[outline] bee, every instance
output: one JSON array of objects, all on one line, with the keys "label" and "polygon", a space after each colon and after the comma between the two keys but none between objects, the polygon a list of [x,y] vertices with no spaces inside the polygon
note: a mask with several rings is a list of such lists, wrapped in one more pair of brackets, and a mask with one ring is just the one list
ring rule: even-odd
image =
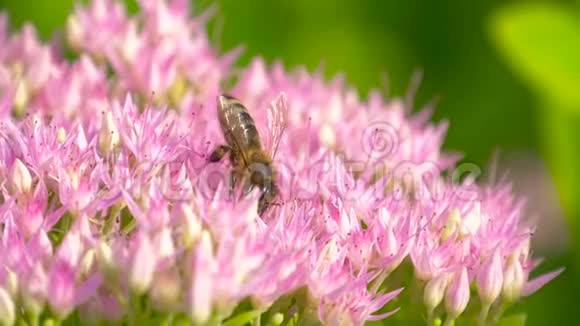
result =
[{"label": "bee", "polygon": [[228,95],[222,95],[217,97],[217,115],[223,135],[227,144],[217,146],[209,156],[209,162],[218,162],[228,153],[232,169],[230,173],[230,196],[238,183],[242,182],[242,190],[244,195],[249,193],[257,186],[261,192],[258,204],[258,212],[260,216],[272,205],[279,192],[275,179],[275,171],[273,165],[273,160],[282,134],[285,128],[286,99],[283,93],[270,107],[269,116],[271,131],[270,153],[264,151],[259,133],[256,127],[255,122],[245,106],[237,99]]}]

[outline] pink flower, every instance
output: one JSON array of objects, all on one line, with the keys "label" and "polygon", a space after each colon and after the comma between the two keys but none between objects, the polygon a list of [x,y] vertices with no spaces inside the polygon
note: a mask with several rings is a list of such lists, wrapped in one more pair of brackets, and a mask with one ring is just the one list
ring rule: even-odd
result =
[{"label": "pink flower", "polygon": [[63,319],[72,312],[74,308],[75,288],[75,272],[72,267],[64,262],[56,262],[51,271],[48,282],[48,291],[51,295],[51,298],[49,302],[53,311],[59,318]]},{"label": "pink flower", "polygon": [[430,320],[431,319],[433,312],[438,305],[443,301],[449,282],[450,276],[446,273],[444,273],[428,281],[425,287],[424,292],[424,296],[423,300],[428,312]]},{"label": "pink flower", "polygon": [[19,284],[21,284],[20,292],[23,301],[22,303],[25,310],[30,313],[37,316],[43,311],[47,299],[48,283],[47,274],[45,269],[40,262],[36,262],[27,270],[25,274],[22,274]]},{"label": "pink flower", "polygon": [[467,270],[465,267],[455,273],[446,292],[445,299],[445,306],[448,314],[446,324],[448,324],[459,316],[466,308],[470,298],[470,290]]},{"label": "pink flower", "polygon": [[198,248],[194,254],[192,268],[192,276],[190,292],[190,308],[189,312],[194,322],[202,324],[209,320],[212,310],[212,303],[214,299],[212,295],[213,291],[213,279],[212,275],[216,272],[216,266],[212,256],[211,240],[208,233],[202,233]]},{"label": "pink flower", "polygon": [[365,320],[379,320],[387,317],[398,311],[399,309],[379,315],[371,315],[400,293],[403,289],[399,289],[385,294],[378,294],[368,293],[365,284],[371,279],[370,275],[365,275],[328,294],[323,298],[318,312],[319,318],[326,325],[363,325]]},{"label": "pink flower", "polygon": [[130,261],[131,266],[128,272],[128,282],[131,289],[138,295],[144,294],[148,289],[151,284],[155,270],[157,257],[154,254],[154,250],[148,235],[140,232],[135,238],[134,256],[131,262]]},{"label": "pink flower", "polygon": [[[361,103],[354,91],[346,86],[341,78],[337,78],[329,84],[325,83],[319,73],[311,76],[303,69],[287,75],[280,63],[275,64],[269,72],[262,59],[256,58],[242,76],[233,93],[244,101],[247,106],[259,112],[276,93],[285,92],[289,97],[288,139],[304,138],[304,122],[309,120],[309,127],[316,131],[309,135],[316,146],[324,146],[339,152],[343,152],[349,160],[374,163],[383,159],[392,165],[407,160],[419,163],[427,161],[441,164],[442,169],[448,167],[453,161],[438,152],[446,129],[445,123],[438,127],[426,126],[426,114],[412,118],[400,101],[385,104],[377,94],[370,94],[371,102]],[[264,121],[265,116],[256,114],[255,118],[259,121]]]},{"label": "pink flower", "polygon": [[28,169],[18,158],[13,163],[11,174],[12,183],[14,188],[17,193],[26,195],[30,190],[32,181],[32,178]]},{"label": "pink flower", "polygon": [[[24,313],[32,319],[50,313],[65,322],[78,312],[83,320],[160,322],[149,317],[182,316],[195,323],[220,323],[228,319],[297,319],[300,324],[357,325],[399,314],[415,313],[409,302],[424,302],[430,322],[438,320],[444,304],[447,324],[474,311],[472,304],[480,305],[480,321],[485,322],[490,305],[501,300],[506,306],[536,291],[563,270],[558,270],[530,280],[529,273],[540,263],[531,257],[531,226],[523,224],[524,205],[507,184],[480,185],[469,178],[457,185],[442,176],[452,172],[458,156],[441,150],[448,123],[431,124],[429,107],[415,114],[400,99],[386,100],[373,90],[364,101],[341,75],[327,82],[320,71],[311,73],[302,68],[288,72],[280,62],[268,67],[259,57],[238,74],[231,66],[239,50],[222,55],[211,46],[204,28],[213,11],[190,18],[187,0],[140,0],[138,12],[130,15],[121,3],[110,0],[93,0],[86,6],[78,5],[67,21],[67,42],[77,53],[75,60],[62,57],[62,44],[43,44],[30,24],[14,34],[7,32],[5,15],[0,16],[0,146],[0,202],[0,321],[22,323]],[[216,115],[216,98],[225,92],[223,85],[233,76],[240,77],[231,90],[252,114],[266,152],[272,153],[280,195],[264,214],[257,214],[259,190],[243,196],[238,188],[229,194],[231,165],[227,158],[218,163],[207,162],[212,149],[225,142]],[[408,282],[424,282],[424,291],[397,297]],[[480,303],[471,298],[470,287],[476,286]],[[144,307],[155,307],[155,314],[144,314]]]},{"label": "pink flower", "polygon": [[502,260],[500,251],[496,250],[491,257],[488,257],[477,274],[477,286],[479,295],[482,301],[485,305],[492,304],[500,294],[503,283],[503,275]]},{"label": "pink flower", "polygon": [[[127,16],[124,7],[120,4],[111,0],[96,0],[91,2],[88,9],[82,8],[80,5],[76,7],[75,14],[69,17],[67,25],[67,34],[69,43],[75,48],[84,50],[90,53],[95,53],[98,57],[102,57],[108,48],[115,45],[120,41],[119,37],[125,28]],[[92,31],[100,31],[100,33],[95,33]]]},{"label": "pink flower", "polygon": [[10,325],[14,323],[16,319],[16,312],[15,305],[12,298],[8,292],[4,288],[0,287],[0,320],[3,324]]}]

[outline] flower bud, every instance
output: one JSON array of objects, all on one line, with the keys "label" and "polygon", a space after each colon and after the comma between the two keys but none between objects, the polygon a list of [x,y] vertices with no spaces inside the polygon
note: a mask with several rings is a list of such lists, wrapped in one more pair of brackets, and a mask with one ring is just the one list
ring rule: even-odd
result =
[{"label": "flower bud", "polygon": [[189,308],[190,316],[195,324],[205,324],[208,320],[211,314],[212,302],[212,294],[213,254],[211,239],[208,232],[204,231],[201,235],[198,245],[194,253],[193,262],[193,267],[190,292],[189,294],[190,310]]},{"label": "flower bud", "polygon": [[96,259],[99,265],[99,267],[104,276],[109,279],[113,279],[116,275],[116,270],[115,265],[113,260],[112,251],[109,245],[105,241],[101,241],[97,244],[96,251]]},{"label": "flower bud", "polygon": [[444,228],[441,234],[440,239],[443,241],[447,240],[450,236],[454,234],[460,225],[461,223],[461,214],[459,210],[455,208],[450,211],[447,218]]},{"label": "flower bud", "polygon": [[35,260],[42,262],[44,266],[48,266],[53,256],[53,247],[51,242],[46,232],[40,231],[35,233],[28,243],[28,246],[31,251],[35,253]]},{"label": "flower bud", "polygon": [[164,259],[162,258],[170,257],[175,254],[176,249],[173,240],[172,234],[170,228],[164,228],[157,233],[154,239],[154,245],[156,249],[156,254],[159,259]]},{"label": "flower bud", "polygon": [[86,252],[81,260],[80,271],[80,275],[88,275],[93,267],[95,260],[95,253],[93,249],[91,249],[87,251]]},{"label": "flower bud", "polygon": [[51,272],[48,288],[50,295],[49,303],[54,314],[61,319],[65,319],[73,310],[75,302],[75,272],[71,266],[66,263],[61,261],[56,263]]},{"label": "flower bud", "polygon": [[136,22],[130,21],[127,26],[127,30],[125,31],[124,36],[123,42],[121,42],[119,50],[118,50],[121,57],[124,61],[130,63],[135,61],[139,53],[140,46],[141,46],[138,33],[137,28]]},{"label": "flower bud", "polygon": [[415,266],[414,274],[416,278],[422,281],[426,282],[433,278],[434,276],[432,265],[431,258],[426,252],[422,252],[419,256],[417,260],[414,262]]},{"label": "flower bud", "polygon": [[19,219],[17,222],[24,236],[27,238],[39,232],[38,232],[42,226],[44,222],[44,213],[38,202],[39,201],[31,201],[27,202],[23,208],[23,214],[26,218]]},{"label": "flower bud", "polygon": [[144,294],[149,288],[152,281],[155,270],[156,259],[155,259],[153,247],[148,236],[142,233],[139,237],[134,258],[131,265],[129,273],[129,284],[134,293],[138,295]]},{"label": "flower bud", "polygon": [[181,282],[178,274],[173,271],[165,271],[160,273],[154,278],[149,295],[153,303],[158,310],[166,312],[171,312],[175,310],[175,307],[178,307],[181,301]]},{"label": "flower bud", "polygon": [[335,134],[331,126],[327,123],[324,123],[320,129],[319,136],[320,140],[322,144],[329,148],[333,148],[336,142],[336,139]]},{"label": "flower bud", "polygon": [[11,172],[12,182],[14,189],[17,193],[25,194],[29,193],[31,188],[32,180],[30,173],[28,169],[20,159],[15,159],[14,163],[13,163]]},{"label": "flower bud", "polygon": [[57,131],[57,140],[59,144],[63,144],[65,142],[66,138],[66,131],[63,127],[59,127]]},{"label": "flower bud", "polygon": [[187,93],[188,89],[188,82],[185,78],[178,76],[167,91],[167,98],[168,102],[172,104],[172,107],[179,107],[179,105]]},{"label": "flower bud", "polygon": [[383,237],[378,245],[382,255],[387,257],[396,255],[400,251],[400,246],[394,233],[392,227],[387,226],[383,232]]},{"label": "flower bud", "polygon": [[531,238],[532,237],[528,236],[521,240],[515,249],[510,256],[514,259],[522,259],[523,261],[527,261],[529,257],[530,253],[530,244]]},{"label": "flower bud", "polygon": [[14,112],[13,112],[15,116],[20,117],[25,113],[28,102],[30,98],[30,92],[27,81],[21,78],[17,86],[14,96]]},{"label": "flower bud", "polygon": [[448,320],[453,320],[457,318],[466,308],[470,298],[470,289],[467,271],[465,267],[463,267],[460,272],[456,273],[446,293],[445,300],[445,305],[448,315]]},{"label": "flower bud", "polygon": [[331,240],[327,242],[321,251],[319,255],[321,264],[326,264],[332,262],[336,256],[339,252],[339,248],[334,238],[331,239]]},{"label": "flower bud", "polygon": [[101,126],[99,138],[99,147],[102,153],[109,153],[115,150],[119,145],[120,141],[120,137],[111,112],[106,112],[103,117],[103,120]]},{"label": "flower bud", "polygon": [[424,296],[423,300],[428,312],[433,311],[442,301],[444,297],[447,286],[449,282],[449,276],[444,273],[428,281],[425,287],[424,292]]},{"label": "flower bud", "polygon": [[18,286],[19,288],[18,282],[18,278],[15,272],[8,270],[6,276],[6,284],[7,288],[6,289],[11,297],[16,297],[18,293]]},{"label": "flower bud", "polygon": [[27,312],[34,316],[38,316],[44,309],[47,287],[47,276],[41,264],[38,261],[32,268],[32,269],[28,275],[26,275],[27,278],[25,282],[22,282],[21,292],[22,296],[22,302],[24,307]]},{"label": "flower bud", "polygon": [[484,305],[491,305],[497,298],[501,292],[503,283],[503,271],[500,250],[496,250],[491,258],[490,256],[480,269],[476,279],[477,289],[481,300]]},{"label": "flower bud", "polygon": [[525,282],[523,269],[519,261],[513,257],[510,257],[508,264],[503,276],[503,283],[502,296],[506,302],[513,302],[519,299]]},{"label": "flower bud", "polygon": [[470,234],[476,234],[479,229],[481,225],[481,206],[480,202],[475,202],[474,206],[463,218],[461,222],[460,232],[460,236],[463,237]]},{"label": "flower bud", "polygon": [[15,305],[9,293],[4,288],[0,287],[0,325],[13,325],[15,321],[16,317],[15,309]]},{"label": "flower bud", "polygon": [[392,227],[387,227],[385,233],[384,244],[381,249],[384,257],[393,257],[393,258],[386,268],[385,271],[389,273],[395,270],[402,263],[406,256],[403,252],[405,250],[404,246],[397,238],[394,232]]},{"label": "flower bud", "polygon": [[192,247],[193,243],[197,241],[200,235],[202,230],[202,226],[200,222],[200,218],[195,214],[194,209],[191,205],[186,204],[182,204],[179,208],[180,210],[179,214],[181,215],[183,222],[181,225],[183,225],[182,234],[182,241],[185,248]]},{"label": "flower bud", "polygon": [[72,49],[78,50],[81,48],[83,31],[81,25],[77,16],[75,15],[71,15],[67,18],[66,29],[66,34],[67,40]]}]

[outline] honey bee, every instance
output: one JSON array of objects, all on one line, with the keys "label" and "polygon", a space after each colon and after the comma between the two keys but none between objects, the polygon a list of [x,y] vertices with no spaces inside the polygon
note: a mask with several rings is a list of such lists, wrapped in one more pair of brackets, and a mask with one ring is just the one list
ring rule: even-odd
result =
[{"label": "honey bee", "polygon": [[281,95],[278,99],[278,103],[273,103],[270,107],[269,117],[272,136],[269,153],[263,150],[259,132],[256,127],[255,122],[244,105],[237,99],[228,95],[222,95],[217,98],[217,115],[223,135],[227,144],[217,146],[209,156],[209,162],[219,162],[228,152],[232,169],[230,173],[230,196],[238,182],[242,182],[242,191],[245,196],[257,186],[261,192],[258,204],[258,212],[260,216],[273,204],[274,200],[279,193],[279,189],[276,184],[273,160],[282,134],[285,127],[285,95]]}]

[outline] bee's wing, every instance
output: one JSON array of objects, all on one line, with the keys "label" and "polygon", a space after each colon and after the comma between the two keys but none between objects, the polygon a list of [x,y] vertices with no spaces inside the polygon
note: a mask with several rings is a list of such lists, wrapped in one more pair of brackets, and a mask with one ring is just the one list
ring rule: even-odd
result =
[{"label": "bee's wing", "polygon": [[274,158],[280,142],[282,136],[286,127],[287,123],[287,118],[288,108],[286,94],[282,93],[272,102],[268,108],[267,119],[268,117],[268,126],[270,135],[268,136],[269,142],[267,149],[268,153],[270,157]]}]

